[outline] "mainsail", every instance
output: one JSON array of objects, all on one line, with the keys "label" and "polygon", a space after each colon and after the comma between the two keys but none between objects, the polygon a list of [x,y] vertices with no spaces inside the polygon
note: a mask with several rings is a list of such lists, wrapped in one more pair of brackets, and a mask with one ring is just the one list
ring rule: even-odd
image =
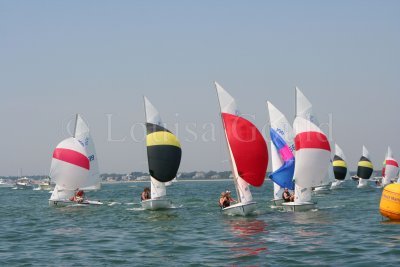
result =
[{"label": "mainsail", "polygon": [[146,140],[147,151],[149,171],[151,178],[151,199],[162,197],[166,195],[166,188],[164,183],[172,180],[176,177],[179,167],[182,153],[180,143],[176,136],[162,126],[161,118],[157,110],[145,96],[144,99],[146,118],[146,129],[147,133]]},{"label": "mainsail", "polygon": [[269,176],[279,187],[294,190],[293,173],[294,175],[295,159],[293,153],[294,148],[293,137],[293,130],[285,116],[274,106],[268,101],[267,104],[269,112],[270,122],[271,153],[272,166],[273,170]]},{"label": "mainsail", "polygon": [[219,100],[222,120],[231,161],[236,189],[237,189],[239,202],[244,203],[252,201],[252,196],[248,184],[255,186],[261,186],[265,180],[265,176],[268,163],[268,152],[266,143],[263,137],[254,124],[240,116],[234,98],[217,83],[215,83]]},{"label": "mainsail", "polygon": [[310,121],[316,125],[318,125],[319,124],[317,119],[313,112],[311,103],[298,87],[295,87],[296,101],[296,116],[298,117],[302,117]]},{"label": "mainsail", "polygon": [[101,185],[101,180],[99,172],[98,161],[94,143],[92,138],[90,134],[90,131],[88,126],[81,116],[77,113],[76,120],[76,124],[74,136],[80,143],[85,149],[90,163],[90,168],[88,177],[85,182],[79,189],[86,190],[96,190],[100,189]]}]

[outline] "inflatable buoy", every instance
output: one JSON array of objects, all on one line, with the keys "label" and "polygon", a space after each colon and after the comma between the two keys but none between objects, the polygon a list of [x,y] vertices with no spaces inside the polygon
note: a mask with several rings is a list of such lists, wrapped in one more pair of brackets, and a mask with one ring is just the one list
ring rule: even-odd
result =
[{"label": "inflatable buoy", "polygon": [[380,203],[380,212],[383,216],[388,218],[392,220],[399,220],[400,222],[400,184],[398,183],[393,183],[395,184],[390,184],[386,186],[383,190]]}]

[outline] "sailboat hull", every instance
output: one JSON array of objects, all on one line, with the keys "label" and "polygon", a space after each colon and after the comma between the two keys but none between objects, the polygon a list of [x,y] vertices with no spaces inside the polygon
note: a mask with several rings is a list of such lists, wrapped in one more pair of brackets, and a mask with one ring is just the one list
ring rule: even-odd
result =
[{"label": "sailboat hull", "polygon": [[304,202],[300,203],[291,202],[287,202],[282,204],[283,208],[284,206],[285,211],[292,212],[302,212],[311,210],[316,208],[316,203],[314,202]]},{"label": "sailboat hull", "polygon": [[357,188],[367,188],[369,187],[368,180],[366,179],[359,179],[359,184],[358,182]]},{"label": "sailboat hull", "polygon": [[257,202],[249,202],[247,203],[240,203],[224,208],[221,210],[223,214],[237,216],[246,216],[255,211]]},{"label": "sailboat hull", "polygon": [[33,185],[29,184],[23,184],[17,183],[16,186],[17,189],[32,189],[33,187]]},{"label": "sailboat hull", "polygon": [[282,205],[284,202],[284,200],[282,199],[273,199],[269,202],[271,202],[273,207],[282,207]]},{"label": "sailboat hull", "polygon": [[172,207],[172,203],[171,200],[167,199],[148,199],[150,200],[145,200],[141,202],[143,208],[147,210],[158,210],[169,209]]},{"label": "sailboat hull", "polygon": [[344,181],[340,180],[335,180],[337,181],[332,182],[331,186],[331,190],[336,189],[343,187],[343,185]]},{"label": "sailboat hull", "polygon": [[59,207],[63,207],[75,205],[79,206],[94,205],[103,205],[103,203],[98,201],[84,200],[83,202],[79,203],[73,201],[67,200],[53,200],[49,199],[49,206]]}]

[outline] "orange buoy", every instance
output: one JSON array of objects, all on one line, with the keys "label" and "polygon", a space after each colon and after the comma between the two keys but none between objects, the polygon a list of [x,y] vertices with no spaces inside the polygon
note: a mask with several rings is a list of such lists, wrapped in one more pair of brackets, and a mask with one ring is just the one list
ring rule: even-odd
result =
[{"label": "orange buoy", "polygon": [[400,220],[400,184],[398,183],[393,183],[395,184],[390,184],[386,186],[383,190],[380,203],[380,213],[384,216],[392,220]]}]

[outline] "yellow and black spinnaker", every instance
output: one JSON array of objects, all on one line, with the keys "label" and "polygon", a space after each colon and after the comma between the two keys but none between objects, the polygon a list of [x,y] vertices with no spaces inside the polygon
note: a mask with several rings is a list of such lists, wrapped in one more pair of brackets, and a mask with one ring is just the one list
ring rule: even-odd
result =
[{"label": "yellow and black spinnaker", "polygon": [[182,153],[180,143],[176,136],[169,131],[163,127],[159,125],[151,123],[146,123],[146,127],[147,133],[146,140],[148,160],[149,170],[151,176],[157,180],[161,182],[166,182],[170,181],[176,177],[179,167]]},{"label": "yellow and black spinnaker", "polygon": [[340,157],[337,155],[335,155],[332,162],[335,179],[339,180],[343,180],[346,178],[347,172],[347,165],[345,161]]},{"label": "yellow and black spinnaker", "polygon": [[363,156],[359,159],[361,160],[358,162],[357,176],[363,179],[368,179],[371,177],[373,170],[373,165],[372,163],[367,157]]}]

